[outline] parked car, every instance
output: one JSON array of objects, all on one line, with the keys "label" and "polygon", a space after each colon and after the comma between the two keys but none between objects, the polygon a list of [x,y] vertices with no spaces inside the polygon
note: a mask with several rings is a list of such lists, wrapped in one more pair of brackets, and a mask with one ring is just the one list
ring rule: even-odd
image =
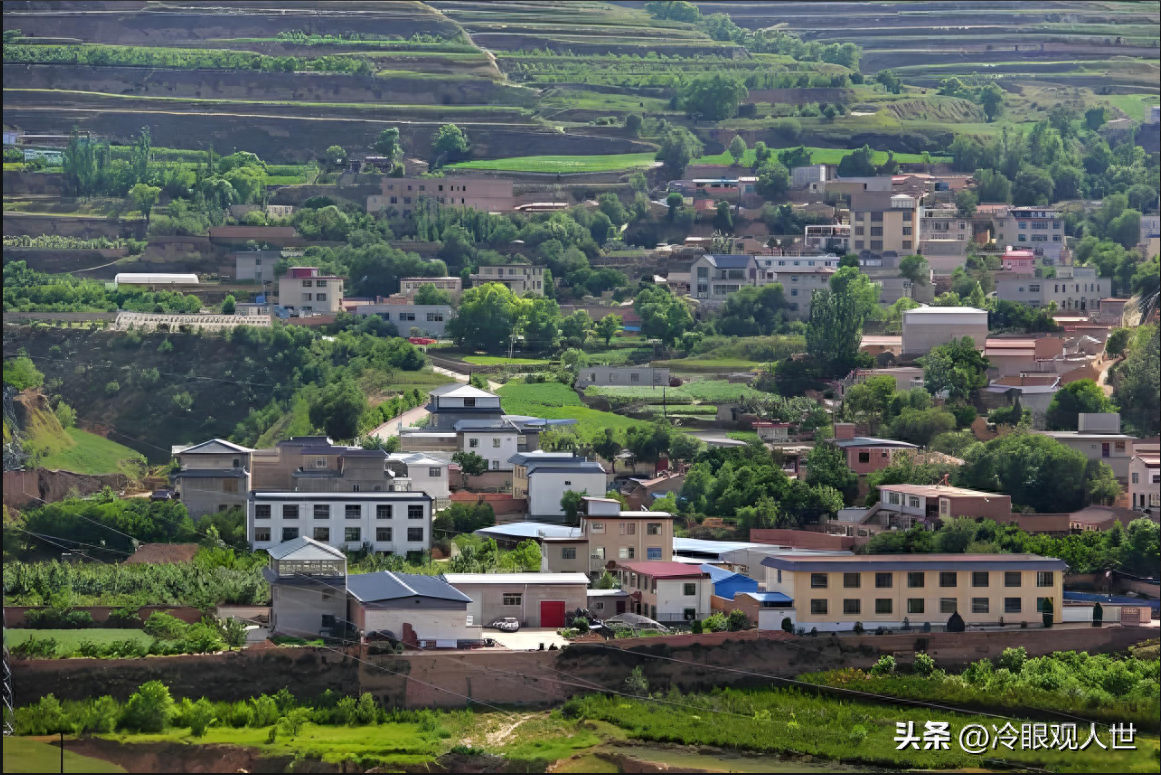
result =
[{"label": "parked car", "polygon": [[489,625],[489,627],[505,632],[511,633],[516,632],[520,629],[520,622],[514,617],[502,617],[492,621]]}]

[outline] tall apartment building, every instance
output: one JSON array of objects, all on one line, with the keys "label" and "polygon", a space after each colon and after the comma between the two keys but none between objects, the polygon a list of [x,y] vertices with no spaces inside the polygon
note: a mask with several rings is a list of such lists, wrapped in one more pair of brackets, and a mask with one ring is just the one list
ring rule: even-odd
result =
[{"label": "tall apartment building", "polygon": [[395,209],[405,216],[410,215],[421,199],[425,198],[442,205],[470,208],[486,212],[504,212],[513,210],[516,204],[513,192],[513,182],[506,179],[447,176],[442,178],[402,178],[384,177],[381,182],[381,194],[369,196],[367,200],[367,212],[375,212],[386,209]]},{"label": "tall apartment building", "polygon": [[323,275],[317,267],[291,267],[286,275],[278,279],[278,297],[280,306],[297,311],[321,314],[334,314],[342,309],[344,279],[340,277]]},{"label": "tall apartment building", "polygon": [[280,492],[251,492],[247,506],[247,537],[252,550],[268,549],[277,544],[305,537],[344,551],[357,551],[368,545],[374,552],[400,555],[421,553],[431,547],[432,497],[422,492]]},{"label": "tall apartment building", "polygon": [[919,201],[915,196],[887,191],[858,191],[851,194],[851,250],[857,254],[865,250],[875,253],[890,251],[903,255],[915,253],[918,248],[920,237],[920,210]]},{"label": "tall apartment building", "polygon": [[544,294],[544,267],[527,264],[507,264],[491,266],[481,266],[478,273],[469,275],[474,288],[489,283],[499,283],[504,285],[517,295],[522,295],[527,292]]}]

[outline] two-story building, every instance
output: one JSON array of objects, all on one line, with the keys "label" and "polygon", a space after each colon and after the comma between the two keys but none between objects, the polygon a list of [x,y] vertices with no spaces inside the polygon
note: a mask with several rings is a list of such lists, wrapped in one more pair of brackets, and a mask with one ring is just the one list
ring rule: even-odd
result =
[{"label": "two-story building", "polygon": [[272,282],[275,278],[275,267],[282,257],[280,250],[250,250],[237,252],[235,256],[235,279],[239,281],[253,281],[257,283]]},{"label": "two-story building", "polygon": [[1161,506],[1161,447],[1155,444],[1149,445],[1138,444],[1135,449],[1129,468],[1129,485],[1130,507],[1137,511],[1158,514]]},{"label": "two-story building", "polygon": [[387,468],[395,477],[395,491],[415,491],[427,493],[434,499],[436,511],[446,506],[450,497],[449,462],[438,457],[421,452],[401,452],[387,454]]},{"label": "two-story building", "polygon": [[758,269],[754,256],[747,255],[704,254],[691,263],[690,273],[691,297],[705,304],[713,306],[723,304],[729,295],[738,291],[742,286],[758,284]]},{"label": "two-story building", "polygon": [[501,420],[502,412],[499,396],[466,384],[455,383],[437,388],[429,392],[429,403],[426,407],[430,414],[429,430],[455,431],[455,424],[462,420]]},{"label": "two-story building", "polygon": [[1000,524],[1009,524],[1012,520],[1011,496],[956,487],[943,484],[930,485],[891,484],[880,486],[880,501],[867,509],[845,509],[834,519],[828,521],[825,526],[827,534],[856,538],[856,544],[862,544],[872,536],[885,531],[905,530],[918,526],[931,530],[937,529],[941,521],[956,517],[991,519]]},{"label": "two-story building", "polygon": [[336,276],[323,275],[317,267],[291,267],[286,274],[278,279],[278,305],[297,312],[313,314],[335,314],[342,309],[344,279]]},{"label": "two-story building", "polygon": [[326,543],[297,535],[284,542],[274,542],[265,548],[270,557],[267,567],[263,569],[263,576],[271,586],[271,604],[270,633],[308,639],[341,636],[347,632],[348,617],[346,580],[347,576],[346,555],[340,550]]},{"label": "two-story building", "polygon": [[854,435],[855,427],[853,423],[834,423],[834,444],[846,454],[848,467],[861,476],[887,467],[901,451],[912,452],[918,449],[916,445],[898,440]]},{"label": "two-story building", "polygon": [[1005,216],[993,218],[997,228],[995,239],[998,244],[1011,245],[1030,248],[1039,254],[1054,261],[1058,260],[1065,247],[1064,230],[1064,222],[1060,212],[1054,209],[1037,206],[1009,208]]},{"label": "two-story building", "polygon": [[273,491],[250,493],[247,505],[247,538],[253,550],[266,549],[304,536],[342,551],[357,551],[366,546],[377,553],[417,556],[431,547],[432,496],[422,492],[300,492]]},{"label": "two-story building", "polygon": [[704,618],[712,613],[710,598],[713,594],[713,584],[708,574],[698,566],[672,561],[617,561],[615,569],[622,590],[629,592],[628,611],[662,622],[687,622]]},{"label": "two-story building", "polygon": [[673,537],[672,514],[660,511],[623,511],[618,500],[591,496],[584,499],[580,520],[581,535],[588,540],[589,573],[597,577],[615,562],[639,560],[669,562],[672,558]]},{"label": "two-story building", "polygon": [[296,437],[278,442],[274,448],[254,450],[252,457],[252,488],[256,490],[273,490],[311,492],[382,492],[407,488],[406,482],[399,482],[387,466],[388,453],[384,450],[335,445],[327,436]]},{"label": "two-story building", "polygon": [[1123,482],[1127,480],[1129,472],[1129,464],[1133,454],[1133,444],[1139,440],[1121,432],[1120,413],[1079,413],[1078,418],[1078,431],[1034,431],[1038,433],[1048,436],[1082,453],[1091,461],[1102,462],[1110,466],[1117,478]]},{"label": "two-story building", "polygon": [[400,278],[400,294],[412,300],[423,286],[430,285],[436,289],[448,292],[454,298],[460,296],[463,290],[462,279],[457,277],[414,277]]},{"label": "two-story building", "polygon": [[1082,266],[1062,266],[1057,269],[1055,277],[1043,278],[1031,273],[1007,272],[996,275],[996,295],[1000,300],[1016,302],[1033,307],[1045,307],[1054,302],[1058,309],[1097,312],[1100,308],[1101,300],[1111,295],[1111,279],[1098,277],[1096,267]]},{"label": "two-story building", "polygon": [[504,285],[516,295],[521,296],[529,292],[543,295],[545,290],[544,279],[544,267],[527,264],[504,264],[500,265],[480,266],[478,272],[470,275],[470,280],[474,288],[489,283],[498,283]]},{"label": "two-story building", "polygon": [[496,178],[450,176],[438,178],[398,178],[386,176],[381,179],[381,194],[368,196],[366,209],[370,214],[382,210],[394,209],[405,217],[412,214],[422,198],[446,206],[464,207],[482,211],[499,213],[513,210],[516,204],[513,192],[513,180]]},{"label": "two-story building", "polygon": [[900,554],[892,555],[812,556],[774,555],[761,560],[766,570],[766,593],[779,593],[790,601],[790,606],[766,616],[764,611],[759,614],[759,629],[780,629],[782,618],[789,617],[796,627],[829,631],[853,630],[858,622],[865,628],[931,625],[933,629],[943,628],[952,614],[958,614],[966,625],[1041,625],[1044,610],[1050,610],[1054,624],[1063,621],[1062,577],[1067,567],[1063,560],[1026,554]]},{"label": "two-story building", "polygon": [[668,368],[654,368],[646,366],[613,366],[593,365],[578,370],[574,386],[579,389],[592,385],[602,386],[651,387],[665,387],[669,385],[670,373]]},{"label": "two-story building", "polygon": [[449,305],[425,305],[405,303],[395,303],[406,301],[393,299],[369,304],[362,304],[355,308],[355,313],[359,315],[374,315],[385,321],[394,324],[399,336],[405,337],[411,336],[415,330],[421,335],[437,338],[445,337],[447,324],[454,316],[454,309]]},{"label": "two-story building", "polygon": [[251,457],[254,450],[222,439],[215,438],[195,445],[173,447],[171,451],[178,463],[178,469],[169,476],[176,493],[193,519],[235,507],[244,507],[251,489]]},{"label": "two-story building", "polygon": [[969,335],[980,350],[984,348],[988,334],[988,311],[969,307],[921,306],[904,312],[902,316],[902,352],[904,356],[916,357],[926,354],[935,347]]},{"label": "two-story building", "polygon": [[608,479],[605,471],[600,464],[569,452],[546,452],[541,449],[513,455],[509,460],[513,465],[512,483],[514,497],[527,499],[529,516],[539,518],[562,519],[565,514],[560,504],[561,499],[566,491],[604,494],[607,490]]},{"label": "two-story building", "polygon": [[838,270],[830,266],[809,266],[795,267],[789,266],[784,268],[780,266],[776,271],[776,281],[782,283],[784,296],[788,304],[789,316],[795,319],[805,320],[809,318],[811,303],[814,291],[828,288],[831,276]]}]

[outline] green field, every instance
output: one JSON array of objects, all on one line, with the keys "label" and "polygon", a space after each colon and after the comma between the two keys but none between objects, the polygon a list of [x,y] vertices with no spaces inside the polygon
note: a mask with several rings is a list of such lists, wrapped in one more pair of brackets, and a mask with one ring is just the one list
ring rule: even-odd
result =
[{"label": "green field", "polygon": [[501,398],[503,410],[507,413],[527,415],[552,419],[578,419],[576,430],[583,437],[588,437],[607,427],[620,431],[633,427],[647,425],[643,421],[635,420],[608,412],[593,409],[584,405],[573,389],[558,382],[532,383],[514,381],[503,386],[498,392]]},{"label": "green field", "polygon": [[40,459],[40,466],[51,469],[63,469],[82,474],[102,474],[122,472],[128,473],[142,467],[146,461],[141,454],[125,446],[101,436],[76,428],[69,428],[64,431],[75,442],[73,446],[61,448]]},{"label": "green field", "polygon": [[63,767],[62,771],[60,748],[32,738],[11,736],[4,738],[3,751],[3,771],[10,773],[124,773],[126,769],[105,760],[79,755],[68,750],[68,745],[66,741]]},{"label": "green field", "polygon": [[[566,173],[603,172],[648,167],[654,164],[654,153],[636,153],[632,154],[598,155],[590,156],[530,156],[499,159],[469,161],[448,165],[448,168],[475,169],[521,172]],[[567,138],[562,137],[562,142],[567,144]]]},{"label": "green field", "polygon": [[548,365],[551,361],[542,359],[520,358],[510,358],[494,356],[483,356],[471,355],[463,358],[464,362],[475,365],[484,366],[527,365]]},{"label": "green field", "polygon": [[58,652],[66,652],[74,650],[87,640],[100,646],[118,641],[134,640],[149,646],[155,639],[141,630],[112,628],[64,629],[47,629],[9,628],[5,631],[10,649],[32,638],[41,639],[54,638],[58,643]]},{"label": "green field", "polygon": [[762,367],[765,363],[737,358],[718,358],[708,359],[686,358],[658,361],[652,362],[652,366],[658,368],[669,368],[672,372],[685,373],[717,373],[737,371],[748,371]]},{"label": "green field", "polygon": [[[838,164],[843,158],[851,153],[852,149],[825,148],[810,146],[805,146],[812,154],[812,163],[819,164]],[[733,158],[727,151],[713,155],[703,156],[690,163],[694,164],[717,165],[733,165]],[[896,152],[895,159],[901,163],[924,163],[922,154]],[[756,163],[755,151],[751,148],[747,150],[739,167],[753,167]],[[887,159],[887,151],[874,151],[873,164],[884,164]],[[939,155],[931,155],[931,163],[940,163],[950,161],[950,157]],[[787,149],[771,149],[775,154],[781,150],[788,150]]]},{"label": "green field", "polygon": [[640,402],[657,405],[667,403],[679,405],[697,403],[709,404],[730,403],[738,401],[741,397],[752,398],[766,397],[766,394],[744,384],[732,384],[725,380],[699,379],[687,383],[678,388],[667,388],[643,386],[591,386],[585,389],[586,396],[606,398],[616,405]]}]

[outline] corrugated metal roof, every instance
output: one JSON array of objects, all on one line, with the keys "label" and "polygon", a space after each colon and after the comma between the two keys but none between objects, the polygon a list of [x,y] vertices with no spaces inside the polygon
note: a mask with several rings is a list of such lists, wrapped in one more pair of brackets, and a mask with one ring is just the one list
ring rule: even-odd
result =
[{"label": "corrugated metal roof", "polygon": [[816,572],[939,570],[950,571],[1015,570],[1065,570],[1068,565],[1061,559],[1026,554],[895,554],[891,555],[867,555],[802,557],[774,556],[763,558],[762,565],[782,570]]},{"label": "corrugated metal roof", "polygon": [[311,560],[346,559],[345,555],[341,550],[305,536],[300,537],[277,545],[267,549],[268,555],[277,560],[293,559],[298,560]]},{"label": "corrugated metal roof", "polygon": [[469,603],[472,599],[438,577],[413,574],[406,574],[384,571],[375,573],[347,575],[347,588],[354,597],[361,602],[371,602],[400,599],[412,597],[424,597]]},{"label": "corrugated metal roof", "polygon": [[440,577],[451,585],[460,584],[466,585],[475,584],[526,585],[577,584],[587,586],[589,582],[589,578],[585,573],[472,573],[444,574]]}]

